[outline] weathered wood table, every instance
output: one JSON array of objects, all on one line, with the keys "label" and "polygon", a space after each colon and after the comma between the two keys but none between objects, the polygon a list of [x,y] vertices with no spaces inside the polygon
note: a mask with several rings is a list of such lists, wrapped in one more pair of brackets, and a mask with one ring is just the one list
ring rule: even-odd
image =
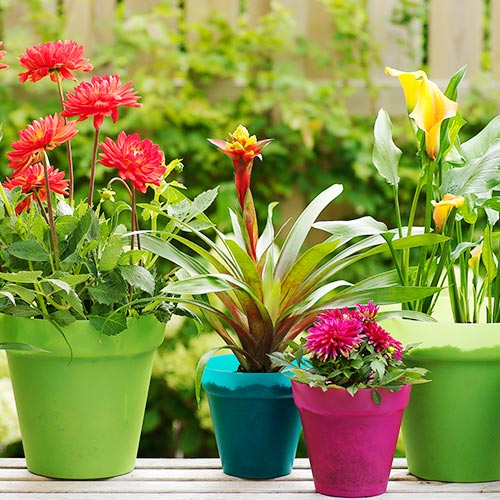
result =
[{"label": "weathered wood table", "polygon": [[[79,481],[52,480],[34,475],[27,471],[24,459],[0,459],[0,500],[167,500],[318,500],[326,497],[315,493],[308,459],[297,459],[291,475],[271,480],[245,480],[227,476],[221,471],[219,459],[139,459],[135,470],[127,475],[105,480]],[[377,498],[385,500],[487,500],[500,499],[500,482],[465,484],[430,482],[419,480],[408,474],[404,459],[395,459],[387,492]]]}]

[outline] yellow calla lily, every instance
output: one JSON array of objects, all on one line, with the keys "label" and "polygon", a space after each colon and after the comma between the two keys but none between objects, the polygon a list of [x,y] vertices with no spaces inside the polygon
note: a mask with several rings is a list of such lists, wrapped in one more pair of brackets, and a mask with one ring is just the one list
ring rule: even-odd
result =
[{"label": "yellow calla lily", "polygon": [[398,77],[403,88],[408,109],[413,109],[409,115],[415,122],[418,127],[425,132],[426,152],[431,160],[435,160],[439,150],[440,142],[440,131],[441,123],[447,118],[451,118],[457,114],[458,104],[446,97],[435,83],[428,79],[424,71],[408,72],[403,72],[387,67],[385,70],[389,75]]},{"label": "yellow calla lily", "polygon": [[405,72],[388,67],[385,68],[385,73],[391,76],[394,76],[398,78],[401,84],[405,97],[407,108],[410,113],[413,110],[416,104],[422,81],[427,79],[427,75],[424,71],[420,70],[413,72]]},{"label": "yellow calla lily", "polygon": [[463,206],[465,201],[463,196],[457,196],[450,194],[445,194],[442,200],[438,202],[432,200],[432,205],[434,206],[433,217],[436,227],[436,231],[440,232],[441,231],[452,208],[459,208]]},{"label": "yellow calla lily", "polygon": [[468,265],[475,275],[479,275],[479,264],[481,256],[482,250],[482,242],[481,244],[475,247],[470,253],[470,257],[468,261]]},{"label": "yellow calla lily", "polygon": [[426,151],[431,160],[435,160],[440,147],[440,131],[441,123],[447,118],[451,118],[457,114],[458,104],[445,96],[434,82],[424,79],[421,85],[415,108],[409,116],[414,119],[418,127],[426,133]]}]

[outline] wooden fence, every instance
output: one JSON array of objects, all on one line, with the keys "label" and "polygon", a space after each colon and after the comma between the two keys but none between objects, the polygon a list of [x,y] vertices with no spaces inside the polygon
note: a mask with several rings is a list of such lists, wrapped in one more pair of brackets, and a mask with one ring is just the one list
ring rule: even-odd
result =
[{"label": "wooden fence", "polygon": [[[491,61],[489,69],[494,76],[500,76],[500,0],[413,0],[414,4],[419,4],[427,8],[427,15],[422,19],[415,19],[405,26],[398,26],[390,21],[394,9],[401,5],[401,0],[365,0],[369,20],[370,37],[379,49],[381,63],[374,67],[371,76],[374,83],[380,89],[379,104],[389,109],[394,108],[394,93],[397,83],[384,76],[381,65],[411,70],[420,68],[425,60],[428,64],[430,77],[442,85],[457,69],[466,64],[468,68],[465,87],[481,73],[483,60]],[[108,29],[109,21],[115,17],[118,2],[123,8],[126,16],[149,11],[163,0],[39,0],[46,14],[46,23],[57,13],[63,13],[63,22],[66,35],[84,44],[90,53],[103,43],[112,43],[112,31]],[[251,20],[269,12],[272,0],[170,0],[182,6],[186,21],[201,21],[215,9],[233,24],[241,13],[246,13]],[[323,0],[278,0],[281,4],[290,9],[296,22],[297,33],[319,44],[333,36],[331,18],[326,14]],[[27,0],[7,0],[3,15],[2,35],[7,44],[11,33],[29,25],[30,21],[26,15]],[[353,104],[361,109],[367,109],[362,101],[355,99]],[[401,39],[405,39],[406,47],[400,43]],[[347,3],[360,0],[343,0]]]}]

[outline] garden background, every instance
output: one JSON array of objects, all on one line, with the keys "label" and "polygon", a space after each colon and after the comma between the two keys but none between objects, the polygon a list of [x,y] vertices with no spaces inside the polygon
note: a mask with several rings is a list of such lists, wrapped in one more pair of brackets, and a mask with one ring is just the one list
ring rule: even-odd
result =
[{"label": "garden background", "polygon": [[[369,214],[390,224],[392,207],[388,185],[377,174],[371,162],[373,123],[378,109],[383,106],[393,115],[396,141],[400,146],[411,138],[400,82],[383,74],[385,65],[404,70],[424,69],[443,91],[449,77],[465,64],[469,69],[459,97],[459,112],[469,121],[463,131],[472,135],[497,114],[500,107],[500,0],[30,0],[0,0],[0,38],[9,54],[10,71],[2,72],[0,90],[0,120],[3,124],[0,170],[4,178],[8,173],[5,154],[18,132],[33,120],[58,108],[57,96],[49,80],[20,86],[15,75],[20,71],[15,59],[29,46],[51,40],[72,39],[85,45],[96,74],[119,73],[122,83],[131,80],[142,99],[143,111],[123,110],[119,128],[146,136],[163,147],[167,161],[181,157],[185,168],[176,179],[186,185],[190,197],[217,184],[222,188],[212,215],[221,230],[228,227],[227,206],[235,203],[231,162],[205,141],[208,137],[222,139],[241,122],[260,139],[271,137],[275,139],[265,152],[264,162],[255,164],[252,189],[258,213],[265,215],[267,204],[277,199],[282,221],[297,214],[314,195],[333,183],[345,184],[341,200],[324,218],[344,219]],[[194,396],[194,371],[199,356],[221,342],[211,331],[199,331],[194,324],[175,317],[168,325],[167,338],[156,357],[139,456],[190,457],[217,455],[206,400],[197,408]],[[18,456],[22,453],[6,362],[0,357],[0,455]],[[77,177],[84,178],[89,170],[92,134],[83,132],[72,142]],[[405,157],[400,172],[403,184],[413,185],[419,172],[413,158]],[[384,261],[361,264],[349,279],[366,276],[384,265]],[[116,135],[119,129],[105,121],[105,134]],[[105,178],[96,181],[104,187]]]}]

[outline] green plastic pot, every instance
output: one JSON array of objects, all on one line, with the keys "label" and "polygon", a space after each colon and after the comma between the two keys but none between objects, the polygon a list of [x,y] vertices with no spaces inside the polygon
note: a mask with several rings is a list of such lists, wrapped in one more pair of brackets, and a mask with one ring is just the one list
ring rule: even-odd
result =
[{"label": "green plastic pot", "polygon": [[392,318],[384,322],[383,326],[405,345],[420,343],[406,359],[410,365],[424,367],[429,370],[430,383],[414,386],[409,405],[405,413],[402,429],[409,470],[413,474],[424,479],[454,482],[478,482],[500,480],[500,393],[500,324],[461,324],[438,322],[423,322]]},{"label": "green plastic pot", "polygon": [[154,352],[163,340],[165,326],[151,316],[128,320],[128,328],[121,334],[111,337],[100,334],[86,321],[78,321],[63,329],[72,350],[72,355],[63,337],[53,325],[45,320],[2,316],[0,320],[0,341],[16,342],[33,345],[37,350],[8,350],[7,354],[28,470],[36,474],[60,479],[90,479],[110,477],[127,473],[134,469],[150,379]]}]

